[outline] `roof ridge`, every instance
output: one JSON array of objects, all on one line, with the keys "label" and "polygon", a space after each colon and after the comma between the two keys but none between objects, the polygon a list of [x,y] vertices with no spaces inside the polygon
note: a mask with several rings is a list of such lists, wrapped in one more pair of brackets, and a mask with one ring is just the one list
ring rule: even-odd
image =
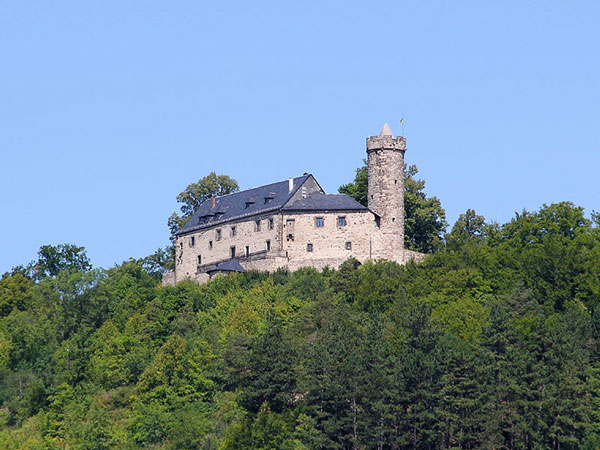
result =
[{"label": "roof ridge", "polygon": [[[218,199],[237,194],[256,189],[264,188],[281,183],[287,182],[290,178],[270,183],[264,185],[260,185],[251,187],[241,190],[220,196],[216,197],[216,199]],[[300,178],[307,177],[311,176],[313,174],[308,173],[300,176],[295,177],[291,177],[295,180]]]},{"label": "roof ridge", "polygon": [[[289,190],[288,179],[275,182],[218,197],[215,205],[211,206],[210,198],[200,204],[195,212],[176,234],[183,234],[201,229],[219,225],[230,221],[268,212],[282,208],[293,197],[309,178],[314,178],[313,174],[305,174],[298,177],[293,177],[294,182],[292,190]],[[217,220],[206,220],[208,211],[214,214],[217,211],[224,211],[223,215],[216,216]],[[249,200],[251,196],[254,200],[249,207]],[[261,198],[265,198],[264,205]]]}]

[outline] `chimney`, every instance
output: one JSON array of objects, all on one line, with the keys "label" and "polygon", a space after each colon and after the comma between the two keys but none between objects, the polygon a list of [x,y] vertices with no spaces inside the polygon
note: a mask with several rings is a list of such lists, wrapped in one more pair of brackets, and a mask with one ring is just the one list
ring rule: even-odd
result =
[{"label": "chimney", "polygon": [[294,179],[295,178],[291,177],[289,179],[289,191],[290,193],[293,189],[294,185]]},{"label": "chimney", "polygon": [[215,208],[216,204],[216,199],[215,197],[211,197],[210,200],[210,206],[211,208]]}]

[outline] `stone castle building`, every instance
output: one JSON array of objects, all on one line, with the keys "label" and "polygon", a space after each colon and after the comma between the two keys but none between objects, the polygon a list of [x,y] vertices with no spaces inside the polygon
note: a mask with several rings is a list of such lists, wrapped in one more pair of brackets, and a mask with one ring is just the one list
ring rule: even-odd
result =
[{"label": "stone castle building", "polygon": [[419,258],[423,255],[404,248],[404,154],[406,150],[405,137],[395,137],[386,123],[378,136],[367,137],[366,149],[368,158],[368,208],[344,194],[326,194],[313,176],[309,174],[211,199],[201,204],[197,211],[176,235],[175,270],[164,274],[163,284],[173,284],[188,277],[203,283],[216,273],[253,270],[272,271],[282,268],[293,270],[308,266],[320,269],[326,266],[336,268],[351,256],[362,262],[368,259],[388,259],[402,264],[410,259]]}]

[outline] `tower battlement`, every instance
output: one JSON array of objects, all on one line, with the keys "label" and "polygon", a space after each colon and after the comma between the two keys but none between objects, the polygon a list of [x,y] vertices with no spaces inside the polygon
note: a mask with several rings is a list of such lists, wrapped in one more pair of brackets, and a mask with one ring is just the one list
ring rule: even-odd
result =
[{"label": "tower battlement", "polygon": [[367,153],[377,150],[393,150],[406,151],[406,139],[401,136],[394,137],[388,124],[386,123],[383,127],[379,136],[369,136],[367,139]]},{"label": "tower battlement", "polygon": [[400,136],[395,137],[391,136],[371,136],[367,138],[367,152],[378,150],[393,150],[406,151],[406,140],[404,137]]}]

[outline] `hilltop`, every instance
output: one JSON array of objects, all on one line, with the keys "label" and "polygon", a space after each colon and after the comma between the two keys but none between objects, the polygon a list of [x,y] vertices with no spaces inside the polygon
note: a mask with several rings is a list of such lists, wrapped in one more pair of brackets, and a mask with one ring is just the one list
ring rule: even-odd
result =
[{"label": "hilltop", "polygon": [[189,281],[162,288],[159,277],[167,260],[165,254],[125,262],[110,269],[93,269],[83,249],[73,246],[45,247],[36,262],[3,275],[0,285],[0,446],[9,449],[195,448],[199,449],[596,448],[600,443],[600,309],[600,230],[596,213],[586,219],[583,209],[565,201],[518,214],[508,224],[491,224],[471,210],[462,215],[436,251],[421,262],[402,266],[385,260],[362,263],[350,258],[338,270],[305,268],[294,272],[251,272],[218,277],[202,285]]}]

